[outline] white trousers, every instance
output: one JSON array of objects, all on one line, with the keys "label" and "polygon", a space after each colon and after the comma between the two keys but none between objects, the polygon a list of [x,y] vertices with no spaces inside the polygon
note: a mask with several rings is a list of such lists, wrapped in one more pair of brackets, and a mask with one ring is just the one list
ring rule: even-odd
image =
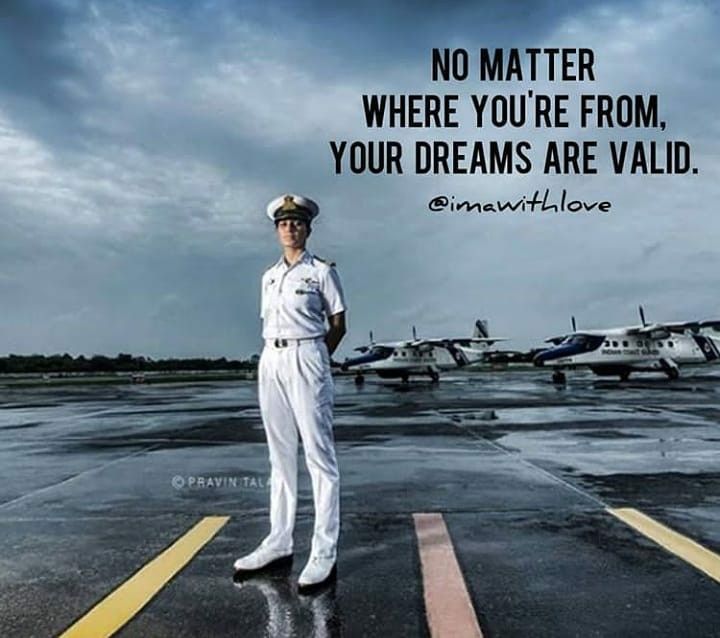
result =
[{"label": "white trousers", "polygon": [[339,475],[334,447],[333,424],[334,387],[330,369],[330,357],[323,339],[313,341],[289,342],[286,347],[279,348],[267,342],[261,356],[258,373],[260,409],[268,443],[271,468],[270,534],[263,542],[264,546],[284,552],[291,552],[293,548],[293,532],[297,503],[297,478],[298,432],[302,439],[306,463],[311,479],[315,512],[315,519],[311,555],[325,556],[335,558],[339,529]]}]

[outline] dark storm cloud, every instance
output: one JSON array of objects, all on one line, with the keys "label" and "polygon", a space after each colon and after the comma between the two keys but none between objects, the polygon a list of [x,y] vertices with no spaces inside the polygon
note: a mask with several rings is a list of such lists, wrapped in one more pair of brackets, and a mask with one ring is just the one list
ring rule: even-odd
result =
[{"label": "dark storm cloud", "polygon": [[[306,192],[322,203],[310,248],[338,263],[351,308],[347,347],[360,344],[372,327],[377,338],[407,337],[412,323],[425,335],[469,334],[475,318],[490,318],[491,330],[527,345],[566,326],[572,311],[603,326],[609,321],[631,322],[638,302],[663,320],[714,307],[713,233],[720,232],[711,199],[719,183],[715,161],[718,138],[712,108],[718,92],[714,17],[696,3],[460,2],[167,2],[5,3],[0,43],[6,64],[0,68],[0,289],[4,312],[0,317],[0,351],[134,352],[154,356],[202,354],[238,356],[258,350],[257,278],[277,255],[273,232],[262,212],[266,201],[284,190]],[[443,191],[465,197],[520,195],[543,178],[429,178],[332,175],[328,139],[387,138],[389,132],[364,129],[359,99],[364,92],[444,91],[429,81],[428,57],[432,47],[557,46],[595,46],[606,92],[659,91],[673,135],[696,143],[703,172],[697,180],[607,178],[566,180],[577,195],[611,195],[618,212],[605,219],[436,218],[425,214],[426,199]],[[538,145],[553,132],[532,132]]]},{"label": "dark storm cloud", "polygon": [[[414,67],[429,54],[432,47],[466,47],[471,51],[480,46],[534,46],[568,16],[575,15],[598,3],[592,0],[490,1],[459,1],[451,2],[402,0],[398,1],[372,0],[365,2],[334,2],[330,0],[282,0],[281,2],[227,3],[221,6],[234,15],[271,27],[279,41],[284,37],[297,41],[296,54],[299,59],[313,58],[319,63],[318,72],[324,76],[360,73],[366,75],[408,65]],[[623,0],[604,3],[605,8],[623,4]]]},{"label": "dark storm cloud", "polygon": [[85,82],[83,70],[71,50],[67,32],[68,27],[78,16],[78,12],[66,6],[51,2],[35,0],[4,0],[0,5],[0,89],[2,93],[39,101],[49,108],[64,109],[74,102],[69,89],[71,84]]}]

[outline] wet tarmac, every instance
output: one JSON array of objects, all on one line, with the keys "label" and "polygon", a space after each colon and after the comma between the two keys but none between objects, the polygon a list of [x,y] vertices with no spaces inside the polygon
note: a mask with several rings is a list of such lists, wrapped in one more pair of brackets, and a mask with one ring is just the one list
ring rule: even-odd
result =
[{"label": "wet tarmac", "polygon": [[609,513],[607,508],[635,508],[714,553],[720,553],[720,373],[698,367],[674,383],[658,377],[619,383],[576,373],[565,388],[553,387],[546,372],[526,369],[444,375],[439,383],[386,384],[370,379],[358,389],[351,378],[337,378],[335,431],[342,481],[342,525],[337,581],[311,596],[299,595],[296,580],[308,554],[312,523],[312,498],[308,474],[301,462],[295,562],[291,567],[237,583],[232,578],[233,559],[253,549],[268,531],[268,461],[253,382],[65,387],[0,387],[0,636],[52,636],[61,634],[206,516],[227,516],[230,520],[115,634],[119,636],[421,636],[430,635],[413,513],[432,512],[442,514],[478,622],[485,636],[653,636],[720,636],[720,583]]}]

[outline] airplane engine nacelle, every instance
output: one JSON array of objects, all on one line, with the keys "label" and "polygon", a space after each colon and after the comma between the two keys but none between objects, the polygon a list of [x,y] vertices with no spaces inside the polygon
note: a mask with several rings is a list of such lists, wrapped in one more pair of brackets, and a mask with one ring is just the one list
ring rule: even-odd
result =
[{"label": "airplane engine nacelle", "polygon": [[670,338],[671,334],[668,330],[660,329],[652,330],[649,335],[650,339],[656,339],[660,340]]}]

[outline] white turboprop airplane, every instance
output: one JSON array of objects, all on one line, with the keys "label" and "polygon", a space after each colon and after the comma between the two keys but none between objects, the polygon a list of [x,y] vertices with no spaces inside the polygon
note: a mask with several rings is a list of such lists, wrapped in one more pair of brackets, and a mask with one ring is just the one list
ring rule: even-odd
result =
[{"label": "white turboprop airplane", "polygon": [[433,382],[439,381],[439,372],[483,361],[486,354],[493,343],[508,339],[496,337],[489,338],[487,321],[477,319],[473,336],[457,338],[434,338],[430,339],[418,338],[413,325],[413,339],[408,341],[375,343],[371,332],[369,345],[354,348],[363,355],[350,359],[346,359],[342,365],[343,370],[356,372],[355,380],[358,385],[364,383],[364,372],[374,372],[382,378],[400,378],[405,384],[411,375],[429,375]]},{"label": "white turboprop airplane", "polygon": [[562,370],[580,367],[587,367],[599,376],[619,376],[621,380],[627,380],[632,372],[639,371],[644,372],[653,371],[664,372],[671,380],[679,377],[679,365],[715,362],[720,361],[720,337],[707,334],[709,330],[720,332],[720,320],[656,323],[647,324],[642,306],[639,306],[641,325],[612,328],[604,330],[577,330],[574,316],[572,320],[572,333],[544,340],[555,345],[537,353],[533,360],[536,366],[552,368],[554,383],[564,383],[566,379]]}]

